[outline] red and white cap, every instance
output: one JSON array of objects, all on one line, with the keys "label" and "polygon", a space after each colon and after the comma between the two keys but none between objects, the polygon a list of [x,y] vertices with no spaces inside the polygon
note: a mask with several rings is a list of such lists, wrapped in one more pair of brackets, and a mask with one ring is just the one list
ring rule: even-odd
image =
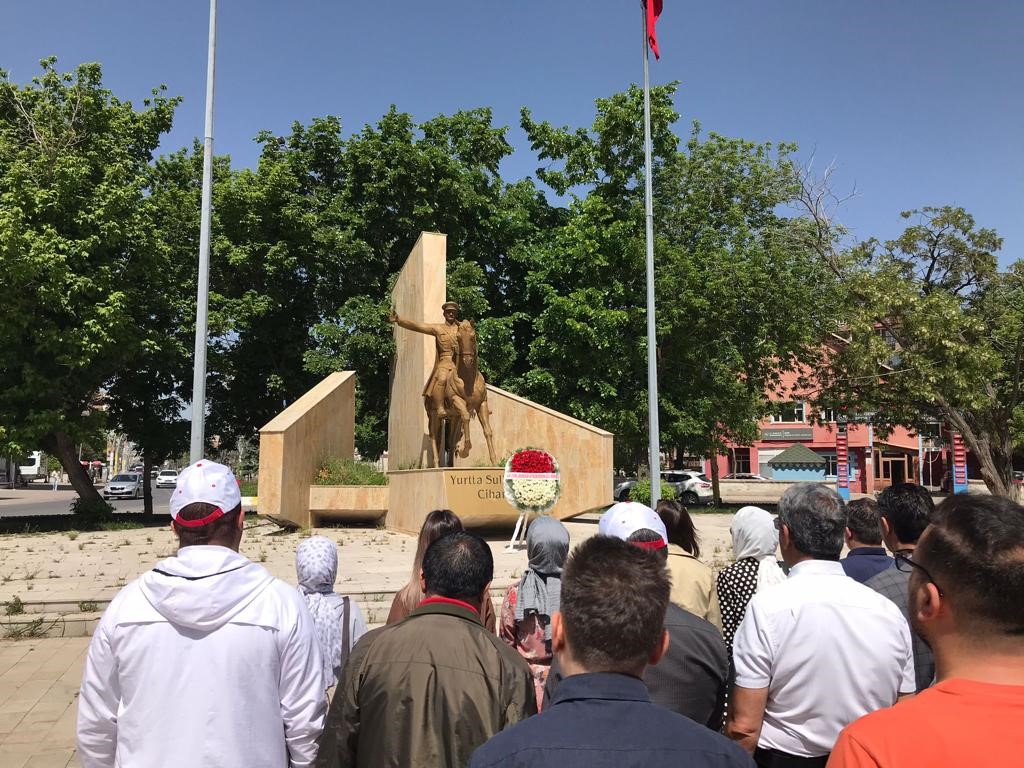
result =
[{"label": "red and white cap", "polygon": [[653,509],[640,503],[627,501],[614,504],[602,516],[599,521],[599,534],[626,540],[635,532],[642,529],[652,530],[661,536],[662,542],[653,542],[656,546],[639,545],[645,548],[662,548],[667,546],[667,532],[664,524],[660,517]]},{"label": "red and white cap", "polygon": [[[176,487],[170,498],[170,513],[172,518],[178,525],[189,528],[201,527],[210,523],[237,507],[241,501],[239,484],[232,471],[227,466],[203,459],[186,468],[178,475]],[[199,502],[213,505],[217,508],[204,518],[197,520],[179,520],[179,513],[186,506]]]}]

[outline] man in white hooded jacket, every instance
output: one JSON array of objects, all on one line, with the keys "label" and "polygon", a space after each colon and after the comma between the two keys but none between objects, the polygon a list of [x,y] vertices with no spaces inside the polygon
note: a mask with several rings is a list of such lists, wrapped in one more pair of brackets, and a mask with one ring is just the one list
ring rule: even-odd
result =
[{"label": "man in white hooded jacket", "polygon": [[182,471],[170,502],[172,525],[179,539],[178,555],[164,560],[120,591],[103,615],[90,644],[79,698],[77,732],[78,758],[84,768],[115,766],[173,767],[208,766],[251,768],[312,765],[327,706],[319,648],[311,618],[298,591],[238,553],[244,519],[237,480],[226,466],[203,460]]}]

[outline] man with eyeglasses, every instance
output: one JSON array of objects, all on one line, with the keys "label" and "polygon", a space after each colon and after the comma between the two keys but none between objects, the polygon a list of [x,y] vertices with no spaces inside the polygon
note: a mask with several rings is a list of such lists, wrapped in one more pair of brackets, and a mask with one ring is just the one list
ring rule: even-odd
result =
[{"label": "man with eyeglasses", "polygon": [[841,730],[862,715],[893,704],[899,695],[914,692],[914,676],[910,634],[907,622],[892,603],[846,575],[839,561],[847,522],[846,506],[835,490],[819,484],[801,483],[788,488],[779,501],[780,551],[790,570],[786,581],[755,593],[734,638],[735,681],[725,733],[751,753],[760,768],[823,768]]},{"label": "man with eyeglasses", "polygon": [[909,590],[911,622],[934,650],[938,683],[911,699],[861,718],[843,731],[828,763],[829,768],[934,768],[949,766],[992,768],[1020,765],[1024,759],[1024,606],[1024,507],[1007,499],[967,494],[950,497],[937,508],[931,526],[924,532],[913,554],[900,554],[900,568],[910,568]]},{"label": "man with eyeglasses", "polygon": [[[921,535],[929,524],[934,508],[934,503],[929,492],[920,485],[905,483],[890,486],[882,491],[878,499],[878,505],[883,538],[887,546],[896,558],[896,563],[866,581],[866,585],[893,601],[909,622],[908,603],[908,590],[909,574],[913,567],[899,560],[901,556],[911,556]],[[931,650],[918,633],[911,631],[914,655],[916,690],[919,692],[930,686],[934,678],[935,664]]]}]

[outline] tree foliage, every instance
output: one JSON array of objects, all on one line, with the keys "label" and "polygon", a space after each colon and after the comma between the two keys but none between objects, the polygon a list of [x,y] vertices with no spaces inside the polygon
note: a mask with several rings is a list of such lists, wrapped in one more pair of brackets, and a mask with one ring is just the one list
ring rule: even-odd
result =
[{"label": "tree foliage", "polygon": [[169,130],[176,101],[156,89],[140,111],[102,87],[99,64],[83,64],[73,73],[59,73],[52,58],[42,61],[42,74],[25,87],[14,84],[0,71],[0,252],[5,280],[0,281],[0,325],[6,332],[0,348],[0,415],[9,449],[25,450],[38,446],[59,457],[80,496],[99,498],[78,462],[74,444],[94,434],[104,420],[102,389],[131,362],[153,327],[147,307],[154,276],[161,266],[161,248],[152,225],[147,188],[149,165],[162,133]]},{"label": "tree foliage", "polygon": [[841,274],[847,298],[844,329],[824,373],[822,399],[870,414],[882,433],[898,425],[921,429],[934,421],[961,433],[977,459],[987,487],[997,495],[1013,495],[1012,454],[1022,441],[1022,364],[1024,360],[1024,261],[1000,273],[995,254],[1003,243],[994,230],[977,227],[974,218],[961,208],[946,206],[903,212],[902,217],[913,222],[899,238],[882,243],[870,239],[847,252]]}]

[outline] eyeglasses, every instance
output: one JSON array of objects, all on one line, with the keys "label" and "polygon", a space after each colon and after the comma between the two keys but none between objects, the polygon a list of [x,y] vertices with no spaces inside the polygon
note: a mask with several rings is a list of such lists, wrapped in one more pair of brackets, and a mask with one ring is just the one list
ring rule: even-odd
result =
[{"label": "eyeglasses", "polygon": [[911,555],[905,552],[896,552],[894,555],[896,568],[903,572],[912,573],[915,568],[919,569],[925,576],[928,581],[936,586],[940,596],[944,596],[943,589],[939,586],[930,573],[923,565],[912,559]]}]

